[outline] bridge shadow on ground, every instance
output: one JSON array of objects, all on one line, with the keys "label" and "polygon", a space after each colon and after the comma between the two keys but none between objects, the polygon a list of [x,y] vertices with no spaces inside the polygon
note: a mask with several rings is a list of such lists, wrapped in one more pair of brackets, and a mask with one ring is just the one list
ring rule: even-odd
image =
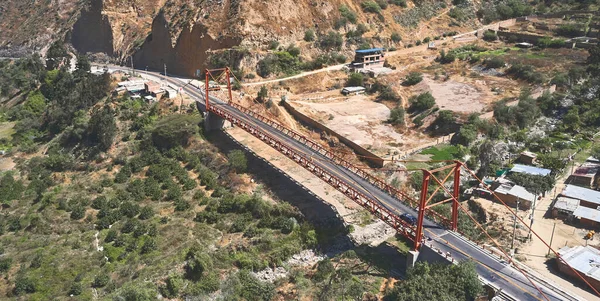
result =
[{"label": "bridge shadow on ground", "polygon": [[[387,242],[382,243],[376,247],[365,245],[356,246],[349,237],[342,218],[338,213],[335,208],[311,192],[301,184],[290,178],[285,172],[269,163],[244,146],[240,144],[225,132],[221,131],[212,131],[206,134],[207,139],[223,153],[236,149],[241,150],[245,153],[248,160],[248,172],[260,183],[264,184],[275,198],[289,203],[299,209],[308,222],[312,224],[317,232],[321,251],[329,257],[333,257],[349,250],[353,250],[370,268],[366,269],[364,273],[379,276],[386,276],[403,277],[406,269],[406,252]],[[412,243],[397,235],[399,240],[406,244]]]},{"label": "bridge shadow on ground", "polygon": [[250,150],[240,144],[225,132],[221,131],[212,131],[206,134],[207,139],[223,153],[226,154],[232,150],[242,150],[246,155],[248,162],[248,173],[252,175],[259,183],[263,184],[272,194],[274,198],[289,203],[299,209],[308,222],[314,226],[319,238],[319,245],[324,253],[326,253],[337,250],[346,251],[354,246],[347,236],[347,231],[342,219],[334,208],[323,200],[311,192],[305,187],[291,178],[281,170],[263,159]]}]

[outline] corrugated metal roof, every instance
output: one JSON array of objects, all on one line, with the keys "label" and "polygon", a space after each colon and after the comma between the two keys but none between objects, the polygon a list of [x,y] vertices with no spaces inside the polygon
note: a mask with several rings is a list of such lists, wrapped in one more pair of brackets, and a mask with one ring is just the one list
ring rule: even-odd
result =
[{"label": "corrugated metal roof", "polygon": [[578,186],[572,185],[566,185],[566,187],[560,194],[560,195],[571,198],[582,200],[587,202],[594,203],[600,205],[600,192],[591,189],[583,188]]},{"label": "corrugated metal roof", "polygon": [[510,190],[508,194],[512,195],[524,200],[532,201],[535,199],[535,195],[529,192],[523,187],[518,185],[514,185]]},{"label": "corrugated metal roof", "polygon": [[563,260],[570,266],[579,272],[587,276],[595,279],[600,280],[600,250],[594,248],[590,246],[576,246],[574,247],[567,247],[561,248],[558,252]]},{"label": "corrugated metal roof", "polygon": [[558,197],[554,205],[554,209],[562,210],[570,212],[574,212],[577,208],[579,205],[580,201],[576,199],[564,197]]},{"label": "corrugated metal roof", "polygon": [[551,173],[551,170],[527,165],[515,164],[513,168],[509,172],[525,173],[534,175],[538,175],[545,176]]},{"label": "corrugated metal roof", "polygon": [[579,218],[583,218],[589,220],[595,221],[596,222],[600,222],[600,210],[593,209],[587,207],[579,206],[573,213],[573,215]]},{"label": "corrugated metal roof", "polygon": [[600,165],[596,163],[588,162],[586,162],[576,169],[573,175],[580,176],[589,177],[593,177],[597,174],[600,169]]},{"label": "corrugated metal roof", "polygon": [[344,87],[342,90],[342,91],[349,92],[353,92],[364,91],[365,89],[364,87],[360,86],[352,86],[348,87]]},{"label": "corrugated metal roof", "polygon": [[373,48],[369,49],[364,49],[356,50],[355,53],[366,53],[382,51],[385,49],[383,48]]}]

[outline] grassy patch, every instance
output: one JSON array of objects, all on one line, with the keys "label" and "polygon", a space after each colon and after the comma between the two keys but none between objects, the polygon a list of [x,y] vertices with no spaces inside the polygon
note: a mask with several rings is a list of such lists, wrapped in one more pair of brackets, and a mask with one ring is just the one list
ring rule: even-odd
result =
[{"label": "grassy patch", "polygon": [[14,128],[15,122],[4,122],[0,123],[0,139],[11,139],[11,137],[14,132]]},{"label": "grassy patch", "polygon": [[421,152],[421,154],[427,154],[432,155],[431,160],[437,160],[435,161],[442,160],[453,160],[458,152],[458,148],[454,146],[450,145],[442,145],[438,147],[440,148],[434,146],[426,149]]}]

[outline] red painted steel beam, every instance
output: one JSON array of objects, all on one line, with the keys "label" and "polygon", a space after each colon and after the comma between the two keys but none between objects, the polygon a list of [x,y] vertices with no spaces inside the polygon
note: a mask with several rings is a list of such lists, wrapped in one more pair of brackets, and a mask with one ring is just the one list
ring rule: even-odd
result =
[{"label": "red painted steel beam", "polygon": [[414,231],[410,225],[398,217],[397,215],[381,205],[373,199],[361,193],[353,188],[344,181],[324,170],[313,163],[303,155],[288,147],[277,139],[245,122],[237,118],[225,110],[215,106],[211,106],[209,111],[223,118],[228,120],[277,150],[326,182],[333,187],[347,196],[360,205],[365,208],[378,218],[385,222],[396,230],[397,232],[416,243],[414,237]]},{"label": "red painted steel beam", "polygon": [[423,170],[423,179],[420,197],[420,203],[419,208],[423,208],[418,212],[418,217],[417,222],[416,231],[414,242],[414,250],[418,250],[420,248],[423,230],[423,222],[425,214],[429,181],[431,174],[428,170]]},{"label": "red painted steel beam", "polygon": [[459,202],[460,182],[460,174],[462,163],[456,160],[456,166],[454,170],[454,175],[453,198],[452,207],[451,230],[453,231],[457,231],[458,225],[458,211],[459,207],[458,200]]}]

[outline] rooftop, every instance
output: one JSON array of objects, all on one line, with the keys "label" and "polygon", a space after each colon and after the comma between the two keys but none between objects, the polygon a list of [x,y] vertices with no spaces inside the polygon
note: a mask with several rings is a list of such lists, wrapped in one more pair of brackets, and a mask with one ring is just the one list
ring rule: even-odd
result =
[{"label": "rooftop", "polygon": [[573,213],[574,216],[579,218],[583,218],[589,220],[595,221],[596,222],[600,222],[600,210],[595,209],[582,206],[579,206]]},{"label": "rooftop", "polygon": [[600,250],[594,248],[590,246],[576,246],[574,247],[566,247],[562,248],[557,252],[561,255],[562,260],[579,272],[587,276],[595,279],[600,280]]},{"label": "rooftop", "polygon": [[350,87],[345,87],[341,90],[343,91],[348,92],[353,92],[364,91],[365,89],[364,87],[360,86],[348,86]]},{"label": "rooftop", "polygon": [[356,50],[355,53],[359,53],[363,54],[365,53],[380,52],[386,50],[383,48],[373,48],[369,49],[364,49]]},{"label": "rooftop", "polygon": [[586,161],[587,162],[596,163],[600,163],[600,160],[591,156],[587,158]]},{"label": "rooftop", "polygon": [[538,175],[545,176],[551,173],[551,170],[537,167],[533,166],[519,164],[515,164],[513,168],[509,172],[525,173],[534,175]]},{"label": "rooftop", "polygon": [[537,155],[535,153],[527,151],[523,151],[521,154],[521,155],[533,158],[537,157]]},{"label": "rooftop", "polygon": [[595,163],[587,162],[582,165],[576,169],[573,175],[577,176],[590,177],[594,177],[600,170],[600,165],[599,165]]},{"label": "rooftop", "polygon": [[525,201],[533,201],[535,197],[535,195],[529,192],[523,187],[518,185],[502,184],[495,191],[495,192],[503,194],[512,195],[517,197]]},{"label": "rooftop", "polygon": [[558,197],[554,205],[554,209],[562,210],[570,212],[574,212],[579,206],[580,201],[579,200],[565,197]]},{"label": "rooftop", "polygon": [[600,205],[600,192],[591,189],[583,188],[578,186],[572,185],[566,185],[565,189],[560,193],[560,195],[571,198],[582,200],[587,202],[594,203]]}]

